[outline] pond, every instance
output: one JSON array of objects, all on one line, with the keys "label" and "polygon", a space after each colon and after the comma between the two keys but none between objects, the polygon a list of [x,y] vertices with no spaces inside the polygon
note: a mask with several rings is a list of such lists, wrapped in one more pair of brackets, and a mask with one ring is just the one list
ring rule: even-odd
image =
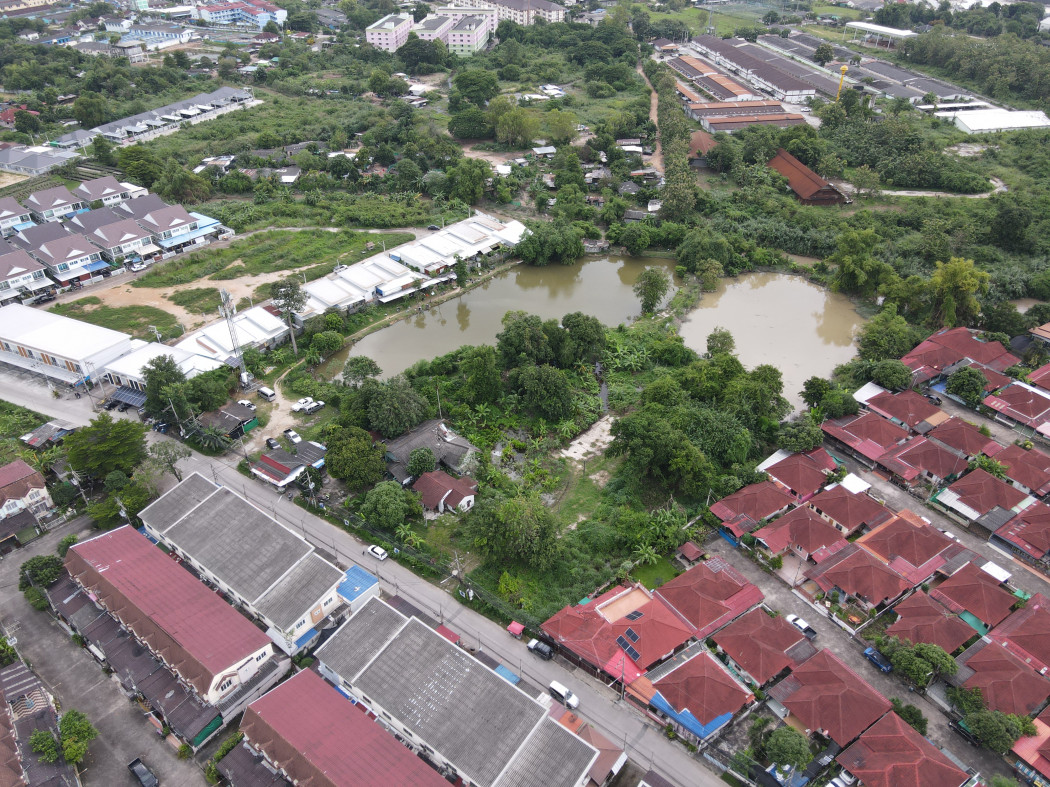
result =
[{"label": "pond", "polygon": [[799,393],[805,380],[812,376],[828,376],[834,367],[852,359],[855,354],[855,333],[865,322],[848,298],[794,275],[766,272],[744,274],[738,277],[721,280],[717,291],[705,294],[681,327],[681,334],[687,346],[701,353],[706,352],[706,337],[717,327],[727,328],[735,338],[738,357],[749,369],[762,363],[779,367],[783,375],[785,397],[798,409],[802,404]]}]

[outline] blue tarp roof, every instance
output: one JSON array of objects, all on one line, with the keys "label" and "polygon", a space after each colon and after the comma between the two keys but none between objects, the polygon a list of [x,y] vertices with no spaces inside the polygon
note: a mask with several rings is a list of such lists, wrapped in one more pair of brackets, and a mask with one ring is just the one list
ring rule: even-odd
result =
[{"label": "blue tarp roof", "polygon": [[516,685],[520,682],[521,678],[504,666],[499,664],[495,669],[496,673],[513,685]]},{"label": "blue tarp roof", "polygon": [[295,642],[296,650],[303,647],[313,639],[319,635],[318,631],[312,628],[310,628],[300,637]]},{"label": "blue tarp roof", "polygon": [[378,584],[378,578],[358,566],[353,566],[345,572],[345,578],[336,591],[347,603],[351,603],[360,597],[371,588]]},{"label": "blue tarp roof", "polygon": [[86,272],[93,272],[99,270],[107,269],[110,267],[109,263],[103,260],[90,262],[82,267]]},{"label": "blue tarp roof", "polygon": [[680,712],[675,710],[658,690],[649,703],[701,739],[705,739],[730,721],[733,713],[726,713],[704,724],[700,721],[687,709]]},{"label": "blue tarp roof", "polygon": [[157,545],[158,540],[149,534],[144,525],[137,530],[144,536],[152,543]]}]

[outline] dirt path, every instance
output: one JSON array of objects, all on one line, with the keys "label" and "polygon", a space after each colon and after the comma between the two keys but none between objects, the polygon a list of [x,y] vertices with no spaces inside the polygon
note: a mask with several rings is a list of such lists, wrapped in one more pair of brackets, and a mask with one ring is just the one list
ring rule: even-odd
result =
[{"label": "dirt path", "polygon": [[[993,177],[989,179],[994,187],[993,191],[976,194],[963,194],[947,192],[914,190],[880,190],[880,195],[893,196],[922,197],[955,198],[986,199],[994,194],[1005,192],[1009,189],[1001,179]],[[832,182],[841,190],[847,193],[854,194],[858,190],[846,181],[837,180]]]},{"label": "dirt path", "polygon": [[[640,74],[650,90],[650,120],[659,128],[658,117],[658,95],[645,74],[640,62],[636,67],[636,71]],[[662,173],[665,171],[660,138],[658,133],[656,139],[652,160],[653,165]]]}]

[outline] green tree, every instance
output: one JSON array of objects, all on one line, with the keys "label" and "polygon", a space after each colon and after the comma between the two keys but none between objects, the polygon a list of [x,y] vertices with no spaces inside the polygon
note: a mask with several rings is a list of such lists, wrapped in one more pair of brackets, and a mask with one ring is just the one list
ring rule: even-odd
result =
[{"label": "green tree", "polygon": [[482,107],[491,99],[499,94],[499,81],[497,76],[494,72],[478,68],[474,68],[458,72],[453,80],[454,87],[463,97],[477,106]]},{"label": "green tree", "polygon": [[873,229],[860,230],[847,229],[836,238],[836,250],[826,261],[836,267],[832,282],[834,288],[842,292],[867,297],[874,295],[882,282],[890,278],[894,271],[888,264],[874,257],[873,253],[879,239]]},{"label": "green tree", "polygon": [[72,110],[74,116],[80,123],[83,128],[93,128],[101,125],[109,119],[109,110],[106,98],[96,92],[88,91],[83,91],[74,102]]},{"label": "green tree", "polygon": [[370,425],[386,437],[394,437],[406,432],[421,422],[427,416],[428,408],[426,400],[414,389],[404,375],[398,375],[380,384],[372,396],[368,408],[368,416]]},{"label": "green tree", "polygon": [[1005,755],[1021,736],[1036,734],[1031,719],[1001,712],[984,709],[964,716],[965,724],[980,741],[983,746],[1000,755]]},{"label": "green tree", "polygon": [[371,435],[360,427],[350,426],[346,427],[335,427],[335,431],[328,433],[327,442],[326,466],[330,475],[344,482],[352,490],[359,490],[370,486],[380,481],[386,472],[385,449],[382,444],[375,444]]},{"label": "green tree", "polygon": [[996,478],[1002,480],[1006,480],[1007,467],[993,458],[981,455],[977,455],[969,463],[968,467],[970,470],[981,469]]},{"label": "green tree", "polygon": [[402,488],[398,481],[385,481],[379,483],[365,495],[361,508],[362,514],[367,521],[390,532],[394,532],[401,524],[413,518],[419,518],[422,514],[422,509],[417,497],[409,491]]},{"label": "green tree", "polygon": [[[165,394],[166,389],[170,386],[183,386],[186,382],[186,376],[170,354],[165,354],[154,357],[143,366],[142,371],[145,384],[146,401],[144,405],[147,412],[154,417],[162,417],[165,411],[170,410],[173,404]],[[180,420],[188,414],[184,412],[177,412],[170,415]]]},{"label": "green tree", "polygon": [[958,258],[951,258],[948,263],[937,262],[929,284],[933,294],[933,305],[932,320],[936,324],[948,327],[973,324],[980,312],[980,302],[978,297],[987,294],[990,284],[990,274],[977,269],[973,260]]},{"label": "green tree", "polygon": [[825,42],[818,45],[813,55],[813,60],[823,67],[825,65],[835,59],[835,54],[832,47],[829,43]]},{"label": "green tree", "polygon": [[146,445],[145,436],[147,428],[144,424],[122,419],[114,420],[106,411],[98,415],[89,425],[74,432],[64,440],[68,461],[75,470],[86,473],[95,478],[104,478],[109,472],[119,469],[129,474],[146,457]]},{"label": "green tree", "polygon": [[979,687],[968,689],[961,687],[948,686],[946,690],[947,699],[956,710],[965,717],[966,716],[981,710],[985,707],[981,690]]},{"label": "green tree", "polygon": [[435,470],[436,466],[436,459],[432,450],[428,447],[422,447],[416,449],[411,452],[407,466],[407,470],[408,474],[414,477],[418,477],[428,472]]},{"label": "green tree", "polygon": [[477,502],[466,519],[465,530],[475,547],[489,558],[497,562],[530,565],[542,570],[552,565],[557,553],[558,521],[536,491],[520,491],[516,496],[507,496],[498,492],[486,492]]},{"label": "green tree", "polygon": [[930,665],[935,677],[956,675],[958,669],[958,664],[944,649],[937,645],[928,643],[918,643],[912,647],[916,654]]},{"label": "green tree", "polygon": [[98,135],[92,141],[89,147],[91,151],[91,155],[97,162],[106,166],[113,166],[117,164],[117,158],[114,152],[115,146],[111,143],[102,135]]},{"label": "green tree", "polygon": [[76,534],[69,534],[61,539],[57,548],[57,554],[60,558],[64,558],[71,547],[77,543],[78,537]]},{"label": "green tree", "polygon": [[984,398],[987,381],[983,374],[976,368],[967,366],[957,370],[950,375],[946,387],[946,392],[959,397],[970,406],[976,408]]},{"label": "green tree", "polygon": [[540,365],[526,365],[513,371],[511,377],[511,384],[518,388],[525,407],[536,412],[549,421],[559,421],[569,417],[572,413],[572,392],[564,372],[547,364]]},{"label": "green tree", "polygon": [[49,587],[57,581],[64,571],[62,558],[52,555],[40,555],[29,559],[21,564],[19,572],[19,590],[25,590],[32,585],[45,588]]},{"label": "green tree", "polygon": [[492,137],[494,133],[494,128],[489,122],[485,111],[478,107],[470,105],[452,115],[448,124],[448,132],[457,139],[487,139]]},{"label": "green tree", "polygon": [[579,121],[576,115],[571,112],[554,109],[545,114],[544,118],[546,122],[550,137],[553,143],[558,145],[569,144],[578,135],[577,128]]},{"label": "green tree", "polygon": [[735,355],[735,340],[732,334],[729,330],[719,326],[714,329],[706,338],[706,345],[708,357],[712,357],[720,354]]},{"label": "green tree", "polygon": [[60,755],[58,743],[53,733],[48,729],[35,729],[31,735],[29,741],[32,751],[38,754],[40,761],[50,764],[58,762]]},{"label": "green tree", "polygon": [[858,353],[862,359],[874,362],[890,359],[898,359],[905,355],[919,343],[921,336],[904,318],[898,315],[896,307],[892,305],[886,307],[863,327],[858,334]]},{"label": "green tree", "polygon": [[357,389],[366,379],[378,377],[382,372],[378,364],[372,359],[366,356],[349,356],[344,366],[342,377],[344,384]]},{"label": "green tree", "polygon": [[813,408],[820,406],[828,394],[832,389],[832,385],[828,380],[814,376],[807,379],[803,385],[803,389],[800,394],[804,402],[808,407]]},{"label": "green tree", "polygon": [[563,220],[557,220],[553,222],[528,222],[529,232],[514,249],[524,263],[536,266],[543,266],[553,262],[564,264],[571,264],[585,253],[580,234],[575,227]]},{"label": "green tree", "polygon": [[161,440],[151,445],[148,450],[150,455],[168,472],[175,476],[177,481],[182,482],[182,475],[176,463],[192,456],[191,450],[183,445],[173,440]]},{"label": "green tree", "polygon": [[627,225],[620,237],[620,242],[632,256],[637,256],[643,253],[651,244],[651,238],[648,227],[644,224],[640,222],[635,222]]},{"label": "green tree", "polygon": [[563,368],[568,368],[580,362],[592,363],[603,357],[607,344],[607,335],[605,327],[597,318],[577,312],[565,315],[562,319],[562,325],[569,334],[560,351],[559,365]]},{"label": "green tree", "polygon": [[343,344],[343,338],[341,334],[335,331],[322,331],[312,336],[310,347],[311,351],[323,359],[332,355],[342,348]]},{"label": "green tree", "polygon": [[928,721],[919,708],[910,704],[905,705],[899,698],[892,698],[891,702],[894,712],[924,737],[927,732]]},{"label": "green tree", "polygon": [[510,369],[521,365],[547,363],[555,359],[548,334],[544,330],[543,322],[538,316],[529,314],[523,311],[508,311],[502,319],[503,329],[497,336],[497,348],[503,369]]},{"label": "green tree", "polygon": [[928,685],[932,676],[932,669],[930,664],[916,654],[911,647],[902,646],[892,652],[890,659],[894,669],[907,680],[917,687],[922,688]]},{"label": "green tree", "polygon": [[538,118],[523,107],[515,107],[501,115],[495,127],[496,139],[508,145],[519,148],[525,148],[530,146],[540,130],[540,123]]},{"label": "green tree", "polygon": [[764,744],[764,751],[767,758],[773,763],[788,768],[792,771],[805,768],[813,759],[806,737],[792,727],[785,725],[773,731]]},{"label": "green tree", "polygon": [[497,364],[496,350],[487,344],[469,348],[461,362],[461,369],[465,376],[465,380],[462,391],[466,400],[472,404],[485,404],[495,402],[502,390],[501,379]]},{"label": "green tree", "polygon": [[644,314],[652,314],[670,289],[670,280],[666,273],[659,268],[647,268],[640,274],[634,286],[634,292],[641,302],[641,307]]},{"label": "green tree", "polygon": [[469,205],[477,204],[484,195],[486,181],[493,176],[488,163],[483,160],[464,157],[454,166],[449,169],[448,174],[452,196]]},{"label": "green tree", "polygon": [[42,125],[38,116],[24,110],[17,110],[14,115],[14,124],[15,130],[22,134],[33,135],[40,132]]},{"label": "green tree", "polygon": [[59,722],[59,731],[63,756],[67,763],[78,765],[87,753],[90,742],[99,734],[83,713],[71,709],[62,716]]},{"label": "green tree", "polygon": [[912,374],[911,370],[900,361],[892,358],[876,362],[872,368],[872,380],[877,384],[892,391],[903,390],[911,386]]},{"label": "green tree", "polygon": [[795,421],[787,422],[781,425],[778,435],[777,442],[780,447],[788,451],[801,452],[809,451],[820,446],[823,442],[824,436],[819,424],[815,423],[810,417],[802,417]]},{"label": "green tree", "polygon": [[291,341],[294,355],[298,358],[298,351],[296,343],[296,332],[293,323],[294,314],[304,309],[307,299],[307,293],[303,290],[298,278],[293,276],[274,283],[271,288],[271,297],[274,305],[282,314],[285,318],[289,327]]}]

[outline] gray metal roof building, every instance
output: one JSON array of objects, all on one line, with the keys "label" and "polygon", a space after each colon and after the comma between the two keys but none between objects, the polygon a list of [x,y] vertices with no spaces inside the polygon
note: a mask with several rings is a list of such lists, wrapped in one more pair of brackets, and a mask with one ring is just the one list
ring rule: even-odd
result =
[{"label": "gray metal roof building", "polygon": [[593,747],[548,717],[545,707],[416,618],[407,618],[376,598],[371,600],[338,630],[316,653],[323,675],[346,688],[395,728],[399,728],[430,759],[482,787],[571,787],[582,782],[598,753]]}]

